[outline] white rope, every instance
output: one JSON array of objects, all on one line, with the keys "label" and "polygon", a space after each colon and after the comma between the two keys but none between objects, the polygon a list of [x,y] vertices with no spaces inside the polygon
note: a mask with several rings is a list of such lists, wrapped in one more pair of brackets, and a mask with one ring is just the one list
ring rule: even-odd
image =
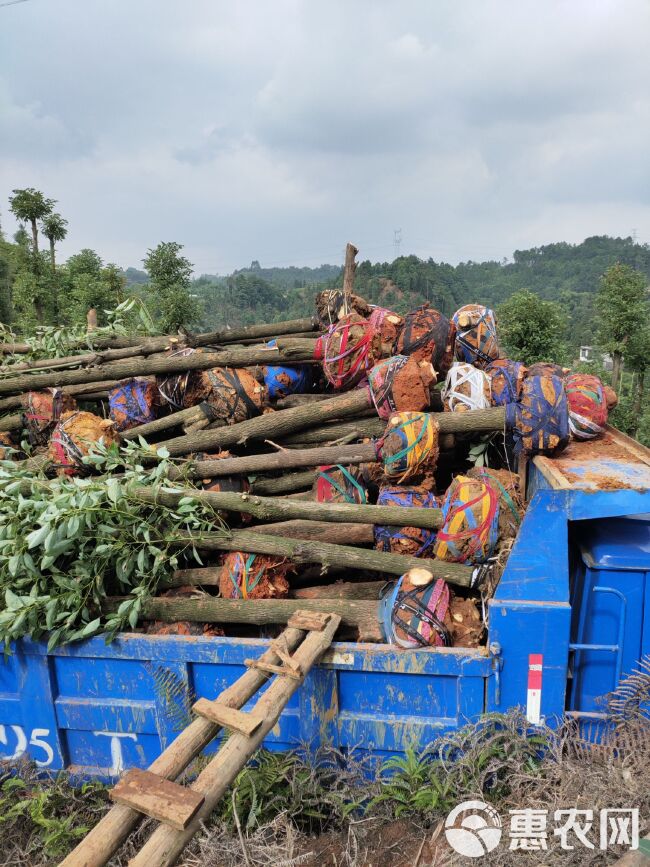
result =
[{"label": "white rope", "polygon": [[447,408],[451,411],[455,411],[460,408],[470,410],[485,409],[490,407],[491,403],[490,397],[491,393],[490,380],[484,371],[466,363],[455,363],[451,367],[447,375],[442,391],[442,398]]}]

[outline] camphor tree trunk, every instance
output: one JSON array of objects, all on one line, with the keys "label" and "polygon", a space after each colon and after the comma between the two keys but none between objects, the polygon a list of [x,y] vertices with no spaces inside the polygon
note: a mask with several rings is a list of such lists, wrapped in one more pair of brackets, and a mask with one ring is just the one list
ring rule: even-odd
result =
[{"label": "camphor tree trunk", "polygon": [[613,361],[612,376],[612,387],[614,391],[619,392],[622,369],[622,361],[623,359],[621,351],[614,351],[612,354]]},{"label": "camphor tree trunk", "polygon": [[638,369],[636,376],[632,416],[632,420],[633,426],[629,434],[636,438],[638,431],[640,420],[643,413],[644,386],[645,384],[645,369]]}]

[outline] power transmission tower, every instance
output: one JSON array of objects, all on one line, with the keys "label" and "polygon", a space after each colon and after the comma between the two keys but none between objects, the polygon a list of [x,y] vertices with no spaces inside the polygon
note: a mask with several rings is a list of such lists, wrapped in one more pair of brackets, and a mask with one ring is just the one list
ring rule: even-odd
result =
[{"label": "power transmission tower", "polygon": [[402,228],[394,230],[394,239],[393,243],[394,249],[394,257],[395,259],[399,258],[400,254],[400,250],[402,239]]}]

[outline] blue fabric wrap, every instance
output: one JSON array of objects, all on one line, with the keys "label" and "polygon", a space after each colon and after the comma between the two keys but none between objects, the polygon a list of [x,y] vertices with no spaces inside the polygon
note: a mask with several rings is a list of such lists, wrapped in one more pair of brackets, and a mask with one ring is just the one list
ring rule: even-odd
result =
[{"label": "blue fabric wrap", "polygon": [[[531,453],[542,454],[547,450],[552,451],[562,446],[551,447],[549,441],[550,435],[556,435],[565,445],[569,439],[569,424],[568,405],[563,380],[556,376],[545,377],[529,376],[524,382],[520,401],[506,405],[506,426],[512,430],[516,453],[522,452],[524,438],[533,438],[538,441],[540,431],[542,435],[542,443],[530,449]],[[542,391],[542,379],[552,382],[554,394],[553,402],[549,401]]]},{"label": "blue fabric wrap", "polygon": [[486,372],[493,380],[498,379],[504,385],[500,394],[496,394],[492,388],[492,406],[507,406],[517,400],[517,383],[523,363],[518,361],[508,361],[508,366],[504,367],[500,365],[487,365]]},{"label": "blue fabric wrap", "polygon": [[[270,399],[278,399],[289,395],[306,393],[312,386],[311,368],[307,365],[297,365],[292,367],[274,366],[266,366],[264,370],[264,381]],[[274,347],[278,344],[276,340],[271,340],[266,344],[270,347]],[[285,381],[280,380],[280,375],[287,377]]]},{"label": "blue fabric wrap", "polygon": [[116,386],[109,394],[109,410],[111,417],[115,418],[114,413],[122,413],[131,421],[137,421],[143,424],[155,420],[155,408],[148,405],[145,397],[146,381],[133,380],[125,384]]}]

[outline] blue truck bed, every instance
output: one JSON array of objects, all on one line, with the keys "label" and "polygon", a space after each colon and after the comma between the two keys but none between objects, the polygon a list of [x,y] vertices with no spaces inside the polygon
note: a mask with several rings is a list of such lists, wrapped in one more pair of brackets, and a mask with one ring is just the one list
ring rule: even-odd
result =
[{"label": "blue truck bed", "polygon": [[[403,752],[409,745],[420,749],[441,734],[458,728],[486,712],[524,706],[531,722],[556,721],[567,711],[579,717],[598,718],[597,696],[608,691],[642,654],[650,651],[647,580],[650,569],[650,542],[643,554],[643,541],[650,525],[650,452],[610,427],[603,438],[586,444],[574,443],[558,459],[535,458],[528,467],[529,506],[499,586],[488,606],[488,647],[401,651],[386,645],[336,643],[306,679],[265,744],[272,749],[329,744],[358,755],[379,758]],[[212,698],[244,672],[244,660],[261,654],[269,642],[260,639],[125,635],[108,646],[100,637],[47,653],[45,644],[21,639],[12,655],[0,663],[0,758],[15,760],[26,754],[44,769],[68,769],[82,777],[114,777],[129,766],[147,767],[187,721],[189,703],[197,696]],[[616,531],[616,520],[635,515],[646,516],[623,525]],[[597,545],[608,525],[610,546]]]}]

